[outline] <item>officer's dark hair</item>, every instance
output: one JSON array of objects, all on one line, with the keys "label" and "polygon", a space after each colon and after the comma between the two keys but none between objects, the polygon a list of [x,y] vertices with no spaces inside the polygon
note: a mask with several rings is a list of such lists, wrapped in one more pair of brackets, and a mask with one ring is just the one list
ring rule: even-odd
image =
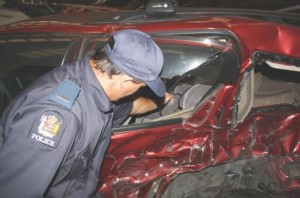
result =
[{"label": "officer's dark hair", "polygon": [[[99,47],[91,57],[92,61],[96,64],[96,69],[101,70],[99,71],[107,73],[109,77],[113,77],[111,76],[121,74],[124,73],[118,69],[108,58],[105,52],[103,47],[100,48]],[[115,39],[111,38],[108,40],[108,44],[109,44],[112,49],[114,45],[114,40]],[[140,83],[141,81],[133,77],[133,82],[136,83]]]},{"label": "officer's dark hair", "polygon": [[[98,48],[95,52],[91,57],[91,58],[94,62],[96,65],[96,69],[97,69],[108,74],[111,78],[112,75],[117,75],[122,73],[108,58],[103,48]],[[114,45],[114,41],[111,39],[110,38],[108,42],[110,46],[112,46]]]}]

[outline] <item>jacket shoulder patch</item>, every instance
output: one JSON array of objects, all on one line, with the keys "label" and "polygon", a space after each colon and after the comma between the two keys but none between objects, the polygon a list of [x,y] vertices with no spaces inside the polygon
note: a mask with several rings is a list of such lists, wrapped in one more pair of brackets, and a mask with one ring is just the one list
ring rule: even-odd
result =
[{"label": "jacket shoulder patch", "polygon": [[70,80],[66,79],[60,84],[59,85],[50,96],[50,98],[49,99],[67,108],[68,109],[72,109],[73,106],[77,98],[80,91],[80,87],[75,83]]},{"label": "jacket shoulder patch", "polygon": [[53,148],[56,148],[58,144],[64,130],[65,126],[64,120],[60,113],[57,112],[52,110],[47,110],[40,114],[36,119],[31,130],[29,136],[28,134],[28,138],[36,141],[40,143],[44,144]]}]

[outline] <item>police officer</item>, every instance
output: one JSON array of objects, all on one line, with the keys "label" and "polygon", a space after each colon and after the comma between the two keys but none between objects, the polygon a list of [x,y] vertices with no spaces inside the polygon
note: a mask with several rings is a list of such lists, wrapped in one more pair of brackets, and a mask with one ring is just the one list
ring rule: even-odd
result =
[{"label": "police officer", "polygon": [[166,94],[164,85],[159,77],[163,64],[163,56],[161,51],[149,35],[137,30],[125,30],[113,33],[112,38],[102,49],[98,49],[93,55],[87,56],[75,64],[58,68],[40,78],[14,100],[4,112],[0,122],[0,196],[7,198],[11,197],[15,198],[54,197],[52,198],[68,197],[75,198],[98,197],[97,191],[99,178],[99,173],[104,154],[110,140],[112,126],[120,124],[131,114],[143,113],[156,108],[156,103],[144,97],[138,97],[133,101],[126,99],[141,87],[148,86],[160,97],[166,96],[165,102],[169,100],[170,96]]}]

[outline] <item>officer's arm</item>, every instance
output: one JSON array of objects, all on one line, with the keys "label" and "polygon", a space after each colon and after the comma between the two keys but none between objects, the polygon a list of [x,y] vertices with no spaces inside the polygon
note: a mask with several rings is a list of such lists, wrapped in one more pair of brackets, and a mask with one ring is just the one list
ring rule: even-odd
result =
[{"label": "officer's arm", "polygon": [[[155,101],[151,100],[150,98],[146,98],[146,97],[141,96],[136,98],[135,98],[133,102],[132,109],[130,114],[133,115],[143,114],[153,110],[157,109],[158,107]],[[173,97],[173,95],[169,93],[165,93],[164,102],[164,104],[167,104],[172,97]]]},{"label": "officer's arm", "polygon": [[45,108],[38,107],[34,109],[23,109],[16,112],[13,118],[5,126],[10,125],[4,138],[3,145],[0,151],[0,187],[1,197],[43,197],[46,193],[57,172],[73,142],[79,127],[78,121],[71,113],[66,110],[62,110],[55,107]]}]

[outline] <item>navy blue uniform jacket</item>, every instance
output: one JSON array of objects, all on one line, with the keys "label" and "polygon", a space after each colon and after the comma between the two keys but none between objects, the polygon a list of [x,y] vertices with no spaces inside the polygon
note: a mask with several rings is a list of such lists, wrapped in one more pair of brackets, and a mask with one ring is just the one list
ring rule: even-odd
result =
[{"label": "navy blue uniform jacket", "polygon": [[120,124],[129,114],[132,106],[131,102],[114,105],[109,100],[95,76],[88,62],[87,56],[83,60],[74,64],[55,69],[40,78],[14,100],[2,115],[0,129],[0,196],[7,198],[20,198],[50,197],[57,198],[68,197],[75,198],[96,197],[99,178],[99,173],[105,152],[109,143],[113,124]]}]

